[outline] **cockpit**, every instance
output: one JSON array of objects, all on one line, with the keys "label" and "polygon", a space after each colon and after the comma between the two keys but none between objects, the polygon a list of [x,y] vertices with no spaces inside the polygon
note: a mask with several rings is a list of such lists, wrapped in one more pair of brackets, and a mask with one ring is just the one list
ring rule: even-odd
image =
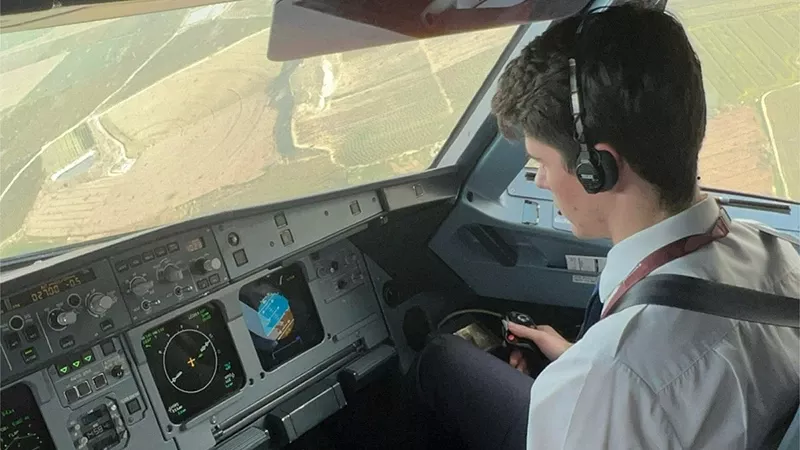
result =
[{"label": "cockpit", "polygon": [[[377,1],[282,0],[70,1],[61,3],[8,1],[0,9],[0,308],[1,450],[32,450],[393,448],[413,434],[402,381],[433,332],[453,333],[492,353],[505,351],[498,315],[519,310],[571,338],[578,335],[587,300],[604,268],[610,240],[579,240],[550,192],[536,185],[537,162],[499,130],[489,106],[503,68],[533,39],[558,22],[587,8],[625,2],[598,1],[415,1],[399,6]],[[736,219],[755,220],[800,238],[800,94],[799,3],[778,1],[656,0],[642,3],[671,12],[685,28],[703,66],[708,125],[699,160],[700,186]]]}]

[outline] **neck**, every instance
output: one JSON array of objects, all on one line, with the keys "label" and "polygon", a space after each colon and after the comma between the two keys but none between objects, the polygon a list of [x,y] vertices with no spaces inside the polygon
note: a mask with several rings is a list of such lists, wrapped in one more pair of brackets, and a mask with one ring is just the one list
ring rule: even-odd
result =
[{"label": "neck", "polygon": [[678,210],[670,211],[664,208],[661,204],[656,193],[645,195],[641,192],[629,194],[622,194],[629,198],[621,198],[616,203],[612,213],[608,218],[609,235],[614,245],[619,242],[670,217],[678,214],[694,205],[706,197],[696,188],[694,197],[691,203]]}]

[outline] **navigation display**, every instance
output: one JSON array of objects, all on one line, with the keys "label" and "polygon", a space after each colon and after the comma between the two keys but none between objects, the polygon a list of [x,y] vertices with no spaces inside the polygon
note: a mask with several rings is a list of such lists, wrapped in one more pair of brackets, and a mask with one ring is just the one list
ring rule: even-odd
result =
[{"label": "navigation display", "polygon": [[276,367],[321,342],[324,336],[324,331],[305,277],[303,273],[302,266],[298,263],[276,271],[244,286],[240,291],[239,298],[242,305],[244,318],[263,368],[268,371],[273,371]]},{"label": "navigation display", "polygon": [[47,428],[36,401],[29,387],[22,382],[0,392],[2,400],[0,423],[0,449],[5,450],[57,450]]},{"label": "navigation display", "polygon": [[221,310],[215,303],[208,303],[145,333],[140,341],[170,422],[180,424],[208,409],[241,389],[244,384],[244,372]]}]

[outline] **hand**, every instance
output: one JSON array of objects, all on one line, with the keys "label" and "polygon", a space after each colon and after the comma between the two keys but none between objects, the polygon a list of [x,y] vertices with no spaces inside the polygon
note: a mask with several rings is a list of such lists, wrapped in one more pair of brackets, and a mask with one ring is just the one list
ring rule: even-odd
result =
[{"label": "hand", "polygon": [[546,357],[552,361],[561,356],[572,344],[565,339],[554,329],[547,325],[540,325],[535,328],[528,327],[511,322],[508,322],[508,330],[515,335],[521,338],[525,338],[534,342]]},{"label": "hand", "polygon": [[526,375],[530,375],[528,363],[521,350],[517,348],[513,348],[509,356],[509,363],[510,365]]}]

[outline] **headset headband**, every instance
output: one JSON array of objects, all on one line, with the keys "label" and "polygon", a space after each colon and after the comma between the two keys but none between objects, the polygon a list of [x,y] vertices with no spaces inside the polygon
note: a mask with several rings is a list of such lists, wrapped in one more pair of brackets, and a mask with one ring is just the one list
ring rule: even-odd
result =
[{"label": "headset headband", "polygon": [[574,139],[579,144],[581,152],[581,156],[588,156],[588,151],[583,120],[583,115],[584,111],[582,105],[581,90],[577,60],[578,48],[580,37],[588,12],[581,14],[581,20],[577,27],[573,46],[572,55],[569,59],[570,81],[570,109],[573,120],[574,130]]}]

